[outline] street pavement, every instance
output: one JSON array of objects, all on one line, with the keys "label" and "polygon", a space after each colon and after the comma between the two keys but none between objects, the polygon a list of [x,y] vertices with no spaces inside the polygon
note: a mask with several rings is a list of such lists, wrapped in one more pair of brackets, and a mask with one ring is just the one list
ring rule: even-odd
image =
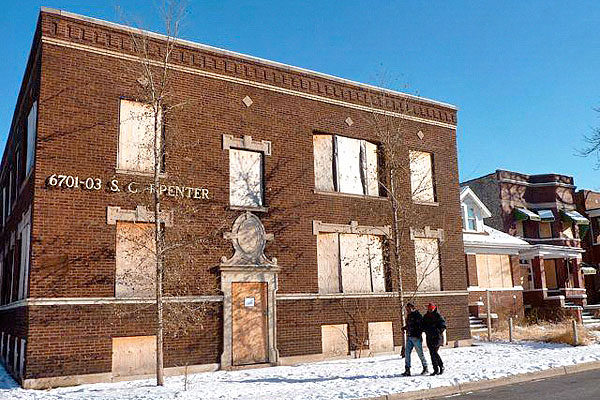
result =
[{"label": "street pavement", "polygon": [[600,399],[600,370],[595,370],[536,380],[507,386],[503,386],[469,393],[462,395],[455,395],[436,398],[438,399],[453,398],[451,399],[477,400],[481,399],[492,400],[500,400],[517,399],[522,400],[535,399],[554,400],[552,399],[569,400],[596,400]]}]

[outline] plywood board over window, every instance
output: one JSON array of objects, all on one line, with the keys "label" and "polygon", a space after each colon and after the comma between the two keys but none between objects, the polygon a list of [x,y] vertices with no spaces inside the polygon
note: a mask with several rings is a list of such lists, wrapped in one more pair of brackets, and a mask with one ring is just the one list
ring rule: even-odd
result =
[{"label": "plywood board over window", "polygon": [[392,352],[394,350],[393,333],[392,322],[388,321],[386,322],[368,322],[369,342],[369,348],[372,353]]},{"label": "plywood board over window", "polygon": [[230,204],[234,206],[251,207],[259,207],[263,205],[263,186],[262,181],[263,177],[262,158],[262,153],[253,151],[230,149],[229,153],[230,165]]},{"label": "plywood board over window", "polygon": [[411,187],[412,199],[419,202],[435,202],[432,156],[430,153],[418,151],[410,151],[409,154]]},{"label": "plywood board over window", "polygon": [[315,190],[328,191],[334,191],[333,160],[333,135],[313,135],[314,159],[315,185]]},{"label": "plywood board over window", "polygon": [[155,254],[154,225],[149,223],[132,223],[119,221],[116,225],[117,232],[116,245],[116,264],[115,297],[152,297],[155,293],[155,279],[156,275]]},{"label": "plywood board over window", "polygon": [[318,271],[319,293],[340,293],[340,280],[339,271],[340,267],[339,248],[339,235],[336,233],[323,233],[317,235]]},{"label": "plywood board over window", "polygon": [[322,337],[322,353],[327,356],[346,356],[349,352],[347,324],[340,324],[336,325],[321,325]]},{"label": "plywood board over window", "polygon": [[361,141],[354,139],[338,136],[336,136],[337,162],[337,170],[339,187],[339,191],[352,194],[364,194],[364,190],[361,175],[361,164],[360,160],[361,150]]},{"label": "plywood board over window", "polygon": [[112,339],[112,372],[114,376],[129,376],[153,374],[156,370],[156,336],[135,336],[133,337],[120,337]]},{"label": "plywood board over window", "polygon": [[[120,122],[118,156],[118,168],[124,170],[149,173],[153,171],[154,165],[155,114],[150,105],[139,102],[121,99],[120,104]],[[159,112],[158,117],[158,125],[156,129],[157,135],[158,146],[160,146],[162,137],[161,115]]]},{"label": "plywood board over window", "polygon": [[417,291],[441,291],[441,282],[439,258],[439,246],[438,239],[428,238],[414,238],[416,271],[417,287]]},{"label": "plywood board over window", "polygon": [[551,223],[547,222],[540,222],[539,225],[539,237],[542,238],[551,238],[552,236],[552,230]]},{"label": "plywood board over window", "polygon": [[478,254],[476,257],[476,262],[478,278],[478,286],[482,288],[508,288],[513,286],[512,279],[512,275],[510,265],[510,258],[508,255],[494,254]]},{"label": "plywood board over window", "polygon": [[342,288],[345,293],[385,292],[385,283],[383,267],[383,260],[381,239],[373,235],[340,234],[340,259],[342,279]]}]

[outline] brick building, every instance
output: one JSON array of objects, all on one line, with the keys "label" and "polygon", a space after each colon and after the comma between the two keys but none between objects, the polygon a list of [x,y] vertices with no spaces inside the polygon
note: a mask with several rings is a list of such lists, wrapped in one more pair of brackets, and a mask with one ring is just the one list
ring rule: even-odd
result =
[{"label": "brick building", "polygon": [[585,285],[588,303],[588,305],[594,305],[596,310],[600,304],[600,239],[600,193],[595,191],[587,190],[580,190],[575,194],[577,210],[584,216],[590,220],[590,228],[588,232],[582,239],[582,246],[586,251],[583,256],[583,262],[585,263],[584,272]]},{"label": "brick building", "polygon": [[[406,252],[402,277],[406,291],[421,309],[427,301],[435,301],[448,321],[447,339],[454,344],[470,338],[467,309],[468,298],[462,240],[456,146],[456,107],[445,104],[186,41],[178,41],[168,66],[177,99],[188,105],[173,113],[164,130],[163,190],[170,205],[189,205],[201,211],[197,217],[173,215],[164,219],[166,233],[185,224],[200,236],[218,233],[206,252],[192,251],[200,260],[178,272],[184,276],[179,285],[164,287],[173,302],[211,305],[196,328],[183,332],[166,332],[164,348],[167,373],[179,373],[185,364],[197,371],[251,364],[286,363],[364,352],[395,352],[402,336],[395,282],[385,257],[391,221],[389,201],[377,183],[379,144],[369,118],[382,114],[403,120],[407,171],[400,189],[403,209],[410,211],[403,226],[402,245]],[[42,9],[2,161],[0,181],[3,201],[1,252],[0,356],[7,368],[26,388],[124,379],[153,372],[154,321],[151,270],[145,268],[144,253],[121,239],[127,232],[143,240],[152,219],[141,193],[148,182],[148,154],[144,152],[143,105],[135,98],[141,79],[131,72],[140,67],[130,41],[136,29],[50,9]],[[166,37],[148,32],[153,58],[160,56]],[[415,174],[430,184],[416,199],[410,188]],[[424,287],[416,284],[423,260],[434,266]],[[137,272],[135,288],[125,285],[127,275]],[[435,248],[435,257],[421,254],[425,248]]]},{"label": "brick building", "polygon": [[491,212],[491,217],[486,219],[486,224],[501,231],[521,238],[531,244],[529,248],[519,252],[523,282],[523,299],[526,306],[539,308],[543,312],[553,313],[558,310],[571,313],[581,319],[582,308],[587,303],[581,267],[582,254],[581,239],[587,232],[590,222],[575,210],[575,186],[572,177],[558,174],[529,175],[503,170],[498,170],[493,173],[460,184],[473,190]]}]

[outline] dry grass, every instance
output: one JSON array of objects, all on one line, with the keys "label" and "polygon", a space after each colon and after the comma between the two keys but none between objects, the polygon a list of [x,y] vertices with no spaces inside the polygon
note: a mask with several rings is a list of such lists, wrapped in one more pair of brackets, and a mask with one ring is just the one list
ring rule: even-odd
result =
[{"label": "dry grass", "polygon": [[[543,323],[528,325],[514,325],[513,340],[536,341],[540,341],[550,343],[560,343],[573,345],[573,334],[571,321],[566,322],[548,323]],[[585,328],[581,325],[577,325],[578,335],[578,340],[577,345],[587,345],[598,341],[598,336],[592,334]],[[492,339],[501,340],[509,340],[509,335],[508,328],[503,327],[492,333]]]}]

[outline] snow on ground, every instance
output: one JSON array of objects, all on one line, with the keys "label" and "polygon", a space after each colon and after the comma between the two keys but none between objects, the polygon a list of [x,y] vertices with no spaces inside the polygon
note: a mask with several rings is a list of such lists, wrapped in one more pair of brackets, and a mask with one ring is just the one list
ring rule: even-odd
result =
[{"label": "snow on ground", "polygon": [[[310,399],[351,399],[452,385],[456,383],[488,379],[585,362],[600,360],[600,344],[578,347],[534,342],[498,343],[479,343],[475,346],[452,349],[442,349],[440,353],[445,362],[446,372],[441,376],[415,376],[407,378],[400,375],[404,370],[404,360],[397,356],[382,356],[369,358],[319,362],[291,367],[277,367],[231,371],[222,371],[190,375],[187,392],[183,390],[183,377],[170,377],[163,388],[154,387],[154,380],[85,385],[41,391],[21,389],[0,366],[0,399],[33,400],[108,400],[126,399],[139,400],[174,399],[192,400],[227,399]],[[421,368],[418,358],[413,351],[413,371],[420,372]]]}]

